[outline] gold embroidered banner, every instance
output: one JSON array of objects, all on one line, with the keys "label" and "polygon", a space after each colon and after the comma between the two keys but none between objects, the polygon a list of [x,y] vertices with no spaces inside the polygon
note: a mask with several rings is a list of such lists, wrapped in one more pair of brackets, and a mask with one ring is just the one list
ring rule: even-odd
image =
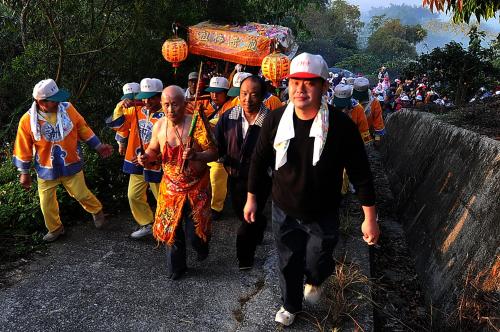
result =
[{"label": "gold embroidered banner", "polygon": [[282,26],[269,25],[254,23],[249,23],[243,26],[225,25],[218,25],[207,21],[188,28],[188,37],[189,53],[195,54],[251,66],[260,66],[264,57],[270,53],[271,40],[276,39],[279,44],[279,48],[286,54],[292,51],[296,52],[296,45],[293,40],[293,36],[290,29]]}]

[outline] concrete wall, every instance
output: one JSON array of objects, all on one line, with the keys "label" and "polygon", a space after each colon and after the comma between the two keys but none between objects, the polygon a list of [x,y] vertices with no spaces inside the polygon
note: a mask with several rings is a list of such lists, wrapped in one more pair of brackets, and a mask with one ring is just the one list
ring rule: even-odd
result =
[{"label": "concrete wall", "polygon": [[410,111],[403,111],[391,115],[386,122],[387,134],[381,149],[408,241],[409,246],[416,259],[417,271],[420,275],[428,299],[432,300],[433,305],[449,313],[455,310],[457,299],[464,287],[464,280],[469,270],[469,278],[477,278],[480,282],[480,288],[487,292],[500,292],[500,142],[481,136],[477,134],[439,121],[432,114]]}]

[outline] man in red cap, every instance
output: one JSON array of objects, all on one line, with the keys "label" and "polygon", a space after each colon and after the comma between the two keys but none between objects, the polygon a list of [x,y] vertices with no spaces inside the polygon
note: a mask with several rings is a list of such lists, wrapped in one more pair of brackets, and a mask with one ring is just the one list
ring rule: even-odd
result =
[{"label": "man in red cap", "polygon": [[261,179],[266,176],[269,167],[273,168],[272,181],[272,209],[273,231],[279,255],[279,276],[283,303],[274,320],[286,326],[293,323],[296,313],[302,310],[302,298],[313,304],[320,299],[321,285],[333,272],[335,267],[332,255],[338,238],[338,208],[341,198],[340,193],[343,171],[345,167],[364,210],[365,219],[361,228],[364,240],[370,245],[376,244],[379,236],[379,230],[376,218],[374,186],[367,157],[362,139],[356,127],[346,114],[334,109],[326,103],[324,96],[328,88],[328,66],[321,56],[303,53],[292,60],[289,78],[290,102],[286,107],[270,113],[264,122],[252,159],[249,176],[247,201],[244,210],[244,217],[250,224],[255,220],[259,195],[262,191]]}]

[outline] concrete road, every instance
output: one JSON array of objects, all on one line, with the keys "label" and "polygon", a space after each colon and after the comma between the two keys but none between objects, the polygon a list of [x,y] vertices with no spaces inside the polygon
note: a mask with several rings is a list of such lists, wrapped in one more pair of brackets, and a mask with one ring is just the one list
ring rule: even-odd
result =
[{"label": "concrete road", "polygon": [[[101,231],[95,230],[91,221],[68,228],[65,236],[51,245],[47,254],[34,257],[23,269],[20,280],[0,291],[0,331],[273,331],[282,329],[273,319],[280,306],[280,295],[276,270],[277,257],[269,226],[262,245],[258,247],[256,263],[253,269],[248,271],[239,271],[235,254],[235,236],[239,221],[229,212],[225,212],[226,219],[214,223],[210,254],[205,262],[196,262],[194,251],[189,247],[188,272],[181,280],[173,281],[167,278],[164,257],[166,251],[151,238],[141,241],[129,240],[128,235],[135,226],[129,215],[111,216],[109,229]],[[292,331],[315,331],[316,317],[320,320],[328,316],[329,304],[324,301],[313,307],[304,306],[307,314],[299,315],[293,327],[285,330]]]}]

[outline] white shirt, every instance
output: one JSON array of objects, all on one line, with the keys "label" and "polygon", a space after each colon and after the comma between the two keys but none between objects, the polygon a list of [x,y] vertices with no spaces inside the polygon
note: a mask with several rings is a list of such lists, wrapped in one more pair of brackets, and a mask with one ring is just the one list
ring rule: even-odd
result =
[{"label": "white shirt", "polygon": [[[242,135],[244,139],[245,137],[250,125],[252,125],[254,123],[250,124],[246,118],[244,111],[242,111]],[[254,120],[255,122],[255,119]]]},{"label": "white shirt", "polygon": [[195,97],[194,96],[194,94],[190,94],[192,93],[190,91],[188,87],[185,91],[185,97],[186,99],[191,98]]}]

